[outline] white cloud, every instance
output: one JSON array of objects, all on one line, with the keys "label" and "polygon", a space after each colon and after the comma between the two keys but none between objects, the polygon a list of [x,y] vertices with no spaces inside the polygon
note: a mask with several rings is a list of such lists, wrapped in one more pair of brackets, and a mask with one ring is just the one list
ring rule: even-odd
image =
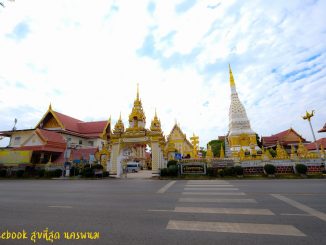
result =
[{"label": "white cloud", "polygon": [[[136,92],[136,84],[140,82],[140,92],[149,125],[156,107],[165,133],[169,133],[176,119],[189,137],[194,132],[199,135],[203,147],[210,140],[227,133],[229,104],[228,63],[232,65],[240,98],[245,105],[253,128],[259,135],[269,135],[293,127],[311,141],[309,126],[299,117],[307,110],[316,109],[316,114],[313,123],[316,130],[322,127],[326,119],[325,82],[326,40],[324,16],[325,1],[289,1],[285,2],[255,1],[199,1],[184,12],[177,13],[175,6],[183,1],[154,1],[155,7],[152,13],[148,12],[149,1],[107,1],[83,2],[75,0],[47,1],[31,0],[27,1],[16,1],[0,11],[0,31],[0,109],[2,113],[0,130],[10,129],[14,118],[19,117],[18,128],[30,128],[36,124],[51,102],[55,110],[85,120],[103,120],[111,116],[117,120],[120,110],[126,124]],[[11,34],[21,22],[27,27],[27,32],[18,40]],[[144,47],[145,39],[151,36],[152,40]],[[143,47],[143,53],[138,51]]]}]

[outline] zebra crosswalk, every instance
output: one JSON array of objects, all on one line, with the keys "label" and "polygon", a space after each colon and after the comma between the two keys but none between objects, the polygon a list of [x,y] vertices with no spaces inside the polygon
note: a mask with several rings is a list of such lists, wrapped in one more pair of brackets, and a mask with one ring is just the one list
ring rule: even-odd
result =
[{"label": "zebra crosswalk", "polygon": [[[270,209],[260,208],[251,205],[257,205],[257,201],[255,199],[246,197],[246,193],[242,192],[227,181],[221,180],[189,180],[185,185],[176,206],[172,212],[179,213],[198,214],[226,215],[259,216],[276,216]],[[167,222],[166,230],[198,231],[232,233],[257,234],[288,236],[306,236],[304,233],[292,225],[280,224],[257,223],[256,219],[254,223],[242,222],[221,222],[220,216],[215,216],[220,218],[215,221],[205,221],[204,217],[200,220],[179,220],[175,217]],[[241,205],[241,207],[234,207],[229,205]],[[218,207],[212,207],[212,205],[218,205]]]}]

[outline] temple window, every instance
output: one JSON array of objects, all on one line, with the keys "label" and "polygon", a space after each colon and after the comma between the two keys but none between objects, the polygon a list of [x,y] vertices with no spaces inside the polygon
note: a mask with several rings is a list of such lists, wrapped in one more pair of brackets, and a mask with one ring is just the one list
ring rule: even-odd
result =
[{"label": "temple window", "polygon": [[79,143],[80,146],[81,144],[82,146],[83,142],[80,138]]},{"label": "temple window", "polygon": [[22,137],[18,136],[14,138],[14,145],[19,145],[20,143],[21,138]]},{"label": "temple window", "polygon": [[88,141],[88,146],[94,146],[94,141]]}]

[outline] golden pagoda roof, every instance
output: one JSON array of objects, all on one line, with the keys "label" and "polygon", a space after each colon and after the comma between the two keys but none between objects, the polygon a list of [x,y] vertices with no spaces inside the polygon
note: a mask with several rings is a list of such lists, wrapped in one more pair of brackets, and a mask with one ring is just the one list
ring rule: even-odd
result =
[{"label": "golden pagoda roof", "polygon": [[153,131],[162,131],[161,128],[161,123],[157,116],[157,113],[155,108],[155,115],[153,120],[152,120],[150,129]]},{"label": "golden pagoda roof", "polygon": [[129,122],[133,121],[136,117],[138,121],[142,121],[146,122],[146,118],[143,110],[141,101],[139,97],[139,87],[137,83],[137,94],[136,98],[134,102],[134,106],[133,106],[131,114],[129,116]]},{"label": "golden pagoda roof", "polygon": [[114,127],[113,133],[123,133],[124,131],[124,125],[121,118],[121,114],[120,112],[120,116]]}]

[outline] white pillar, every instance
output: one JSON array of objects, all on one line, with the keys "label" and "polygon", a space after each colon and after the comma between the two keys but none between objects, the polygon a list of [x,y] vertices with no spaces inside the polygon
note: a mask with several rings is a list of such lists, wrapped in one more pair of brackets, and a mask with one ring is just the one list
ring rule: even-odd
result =
[{"label": "white pillar", "polygon": [[152,149],[152,175],[155,176],[159,175],[159,145],[158,141],[152,141],[152,145],[151,143]]},{"label": "white pillar", "polygon": [[115,175],[117,174],[117,160],[118,160],[117,158],[119,157],[120,145],[119,143],[114,143],[112,146],[110,162],[111,164],[111,170],[110,174]]}]

